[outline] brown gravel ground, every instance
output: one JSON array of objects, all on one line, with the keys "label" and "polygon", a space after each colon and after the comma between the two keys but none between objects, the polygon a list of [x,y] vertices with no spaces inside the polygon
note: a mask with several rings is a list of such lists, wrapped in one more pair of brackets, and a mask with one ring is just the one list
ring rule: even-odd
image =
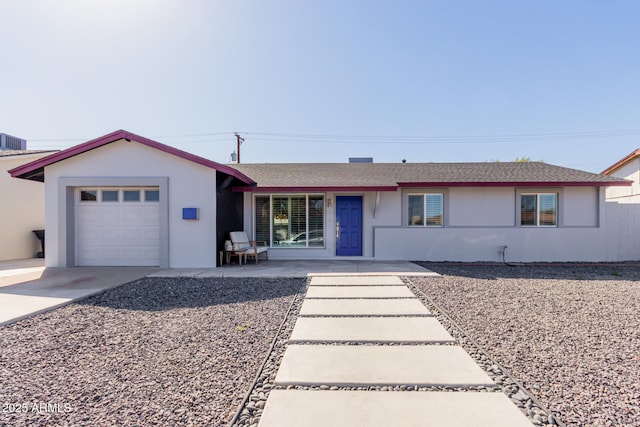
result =
[{"label": "brown gravel ground", "polygon": [[304,279],[155,279],[146,278],[70,305],[0,328],[0,426],[71,425],[169,426],[173,425],[222,426],[228,423],[247,392],[296,293],[304,287]]},{"label": "brown gravel ground", "polygon": [[419,263],[444,276],[439,278],[409,278],[417,286],[464,329],[467,334],[529,390],[567,426],[640,426],[640,264],[605,265],[601,264],[580,265],[550,264],[519,266]]}]

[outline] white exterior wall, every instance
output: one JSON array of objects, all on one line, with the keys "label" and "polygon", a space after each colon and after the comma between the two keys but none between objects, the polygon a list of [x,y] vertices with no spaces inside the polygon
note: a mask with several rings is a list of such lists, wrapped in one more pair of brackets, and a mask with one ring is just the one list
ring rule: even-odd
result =
[{"label": "white exterior wall", "polygon": [[31,230],[44,229],[45,216],[44,211],[44,183],[15,178],[11,178],[7,171],[45,156],[52,153],[40,153],[34,154],[0,157],[0,260],[8,260],[32,258],[41,250],[39,241]]},{"label": "white exterior wall", "polygon": [[567,187],[562,193],[559,209],[563,227],[597,227],[599,223],[600,201],[600,190],[596,187]]},{"label": "white exterior wall", "polygon": [[579,229],[575,228],[474,228],[422,228],[418,229],[408,228],[391,228],[385,227],[375,229],[376,259],[386,260],[445,261],[462,261],[466,262],[481,261],[502,262],[501,246],[507,246],[505,257],[506,262],[530,262],[605,261],[612,260],[607,252],[606,231],[602,228]]},{"label": "white exterior wall", "polygon": [[514,226],[516,215],[516,196],[514,188],[488,188],[484,187],[468,188],[453,188],[448,191],[449,204],[445,208],[445,215],[449,220],[444,222],[449,226],[477,227],[500,226]]},{"label": "white exterior wall", "polygon": [[[451,188],[445,194],[445,227],[409,227],[404,224],[400,227],[383,226],[375,228],[375,258],[383,260],[472,261],[502,261],[501,246],[507,246],[505,261],[510,262],[557,261],[610,261],[614,255],[608,248],[606,227],[598,227],[604,220],[604,193],[593,187],[537,188]],[[522,227],[518,226],[519,194],[534,193],[559,193],[558,218],[558,227]]]},{"label": "white exterior wall", "polygon": [[[621,250],[618,235],[617,212],[605,205],[605,191],[595,187],[534,188],[461,188],[443,189],[415,189],[393,192],[381,192],[375,219],[373,214],[376,203],[377,192],[343,194],[350,195],[363,195],[363,257],[384,260],[447,261],[502,261],[501,246],[507,246],[505,260],[509,262],[615,261],[633,252],[633,248]],[[559,194],[558,227],[519,227],[519,194],[528,192],[555,192]],[[407,194],[421,192],[444,192],[444,227],[407,227],[406,211]],[[335,197],[342,194],[325,193],[326,201],[331,200],[331,206],[325,205],[325,231],[326,247],[322,249],[271,248],[269,252],[272,259],[302,259],[335,257]],[[245,228],[253,233],[253,194],[245,194]]]},{"label": "white exterior wall", "polygon": [[[62,267],[74,265],[76,260],[67,259],[72,255],[67,252],[70,246],[67,219],[72,214],[65,202],[65,183],[94,182],[112,182],[114,186],[126,186],[127,179],[131,178],[132,186],[139,186],[135,181],[149,177],[167,183],[166,202],[166,212],[162,213],[167,219],[166,236],[164,240],[168,254],[168,265],[162,267],[215,267],[217,255],[216,242],[216,171],[139,143],[120,140],[45,167],[46,233],[46,265],[52,267]],[[187,221],[182,219],[183,207],[199,207],[199,221]]]}]

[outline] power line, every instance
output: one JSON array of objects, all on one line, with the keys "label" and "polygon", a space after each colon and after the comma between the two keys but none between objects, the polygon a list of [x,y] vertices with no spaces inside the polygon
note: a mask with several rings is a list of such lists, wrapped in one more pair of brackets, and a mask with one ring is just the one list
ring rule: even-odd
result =
[{"label": "power line", "polygon": [[[393,143],[416,144],[474,144],[531,142],[552,143],[562,140],[572,140],[597,139],[640,135],[640,129],[620,129],[618,130],[586,131],[547,133],[537,133],[466,135],[366,135],[326,134],[283,133],[271,132],[212,132],[193,134],[169,135],[154,137],[159,140],[168,139],[184,139],[173,143],[193,144],[202,143],[235,142],[236,134],[241,134],[252,142],[296,142],[319,143],[362,144],[389,144]],[[84,142],[90,139],[80,138],[35,138],[28,141],[35,142]],[[205,138],[201,139],[189,140],[192,138]]]}]

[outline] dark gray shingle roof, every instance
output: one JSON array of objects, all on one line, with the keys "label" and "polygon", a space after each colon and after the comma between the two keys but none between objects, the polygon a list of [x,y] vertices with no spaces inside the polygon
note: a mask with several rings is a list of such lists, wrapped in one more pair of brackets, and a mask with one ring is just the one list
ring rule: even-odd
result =
[{"label": "dark gray shingle roof", "polygon": [[396,186],[404,184],[461,185],[523,184],[572,185],[625,185],[626,181],[618,178],[537,162],[484,162],[480,163],[302,163],[276,164],[235,164],[229,165],[256,181],[258,187],[363,187]]}]

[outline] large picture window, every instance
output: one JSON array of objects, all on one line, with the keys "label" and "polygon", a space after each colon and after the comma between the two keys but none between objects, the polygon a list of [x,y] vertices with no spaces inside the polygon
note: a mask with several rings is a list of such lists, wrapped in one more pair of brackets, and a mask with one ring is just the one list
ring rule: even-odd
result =
[{"label": "large picture window", "polygon": [[557,226],[557,199],[558,197],[556,193],[538,193],[534,194],[521,194],[520,222],[521,226],[553,227]]},{"label": "large picture window", "polygon": [[408,194],[408,224],[411,226],[443,227],[443,193],[428,193],[426,194]]},{"label": "large picture window", "polygon": [[303,248],[324,247],[324,195],[261,195],[255,197],[255,239],[268,241],[271,247],[292,247]]}]

